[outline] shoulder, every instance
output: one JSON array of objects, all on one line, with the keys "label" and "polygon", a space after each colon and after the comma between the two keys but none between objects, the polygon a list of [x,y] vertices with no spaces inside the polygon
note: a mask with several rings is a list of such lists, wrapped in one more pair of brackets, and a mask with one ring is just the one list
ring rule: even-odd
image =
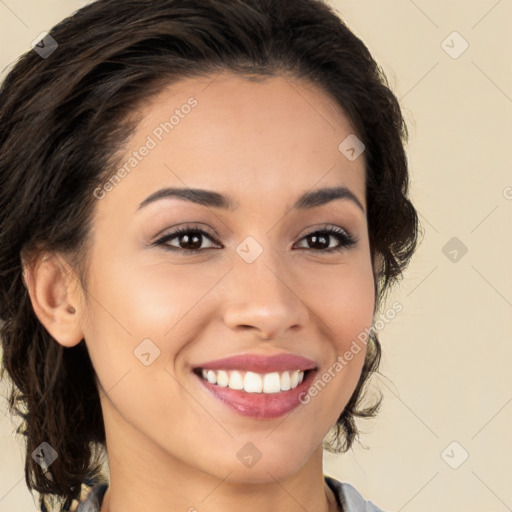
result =
[{"label": "shoulder", "polygon": [[370,501],[365,500],[359,492],[350,484],[341,482],[332,477],[324,475],[326,482],[338,498],[343,508],[343,512],[385,512]]}]

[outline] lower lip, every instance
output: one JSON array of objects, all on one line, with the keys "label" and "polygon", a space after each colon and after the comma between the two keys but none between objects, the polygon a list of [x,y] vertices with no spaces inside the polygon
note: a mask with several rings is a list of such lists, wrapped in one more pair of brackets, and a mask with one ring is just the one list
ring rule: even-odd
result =
[{"label": "lower lip", "polygon": [[288,413],[300,405],[299,394],[301,398],[305,396],[312,382],[317,371],[313,370],[308,372],[304,379],[296,388],[271,394],[261,393],[248,393],[244,391],[223,387],[213,384],[194,373],[193,374],[215,398],[219,400],[241,415],[257,418],[265,419],[276,418]]}]

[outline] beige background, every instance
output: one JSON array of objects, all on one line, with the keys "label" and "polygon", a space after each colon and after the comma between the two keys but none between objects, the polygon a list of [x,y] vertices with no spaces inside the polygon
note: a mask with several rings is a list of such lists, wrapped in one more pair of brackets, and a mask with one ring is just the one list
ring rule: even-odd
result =
[{"label": "beige background", "polygon": [[[497,512],[512,510],[512,446],[510,428],[512,417],[512,381],[509,377],[512,354],[512,247],[511,236],[512,196],[512,114],[512,0],[460,1],[405,0],[395,1],[331,1],[355,33],[362,38],[386,72],[393,90],[401,100],[410,130],[409,156],[412,179],[412,196],[425,229],[425,237],[401,285],[389,300],[399,300],[405,309],[380,332],[384,350],[381,378],[376,383],[385,393],[384,407],[377,419],[362,425],[367,433],[361,438],[369,450],[357,446],[342,457],[325,453],[325,473],[353,484],[360,492],[387,511],[422,512],[432,511]],[[86,2],[67,0],[0,0],[0,68],[4,68],[26,50],[37,36]],[[21,444],[15,442],[12,422],[0,412],[0,511],[25,512],[36,510],[24,482]],[[469,249],[452,262],[442,250],[454,236]],[[457,59],[447,55],[463,48],[460,36],[470,45]]]}]

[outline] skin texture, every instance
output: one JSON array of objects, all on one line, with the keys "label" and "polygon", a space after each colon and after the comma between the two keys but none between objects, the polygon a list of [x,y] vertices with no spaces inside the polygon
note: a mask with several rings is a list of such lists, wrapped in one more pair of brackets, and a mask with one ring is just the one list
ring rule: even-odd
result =
[{"label": "skin texture", "polygon": [[[144,144],[155,128],[192,96],[199,102],[120,183],[97,202],[93,223],[93,242],[88,261],[87,292],[82,290],[63,256],[50,254],[26,273],[33,308],[46,329],[60,343],[68,348],[85,339],[98,379],[109,453],[110,483],[101,512],[174,511],[200,510],[209,512],[278,510],[284,512],[336,510],[334,498],[323,479],[322,442],[350,398],[360,376],[365,354],[364,348],[306,405],[301,405],[286,416],[266,420],[243,417],[211,397],[191,370],[200,363],[237,354],[289,352],[315,360],[321,376],[347,349],[360,332],[371,325],[374,312],[374,281],[365,213],[351,200],[339,199],[307,211],[291,210],[301,193],[324,187],[346,185],[366,209],[364,155],[350,162],[337,148],[353,131],[347,118],[327,95],[306,82],[276,76],[257,83],[225,72],[219,76],[182,81],[167,88],[142,106],[143,119],[127,145],[124,161]],[[232,212],[167,197],[138,210],[140,202],[163,187],[203,188],[227,194],[240,205]],[[328,226],[343,228],[358,240],[354,246],[330,253],[306,236]],[[165,234],[184,226],[205,229],[198,255],[187,253],[187,238],[179,237],[166,242],[181,252],[150,244]],[[147,367],[134,356],[134,350],[147,337],[160,349],[160,355]],[[264,250],[250,265],[235,250],[250,235]],[[250,441],[263,455],[253,467],[246,467],[236,453]],[[327,240],[332,248],[341,242],[332,234]]]}]

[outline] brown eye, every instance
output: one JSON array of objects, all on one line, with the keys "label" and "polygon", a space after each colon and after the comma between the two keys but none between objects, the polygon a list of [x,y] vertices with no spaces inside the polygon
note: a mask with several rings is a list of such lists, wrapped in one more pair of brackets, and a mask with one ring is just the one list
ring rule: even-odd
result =
[{"label": "brown eye", "polygon": [[[209,233],[202,229],[184,227],[163,236],[152,245],[157,246],[163,245],[167,249],[173,251],[179,251],[191,253],[197,253],[207,249],[216,248],[221,248],[215,239]],[[343,250],[356,244],[356,240],[344,230],[340,228],[334,227],[313,231],[301,239],[307,241],[308,247],[303,248],[317,252],[329,253]],[[205,239],[207,239],[214,243],[214,247],[202,247]],[[337,245],[332,248],[331,243],[333,239],[337,240]],[[177,244],[170,245],[170,240],[178,240]]]},{"label": "brown eye", "polygon": [[[204,230],[196,228],[181,228],[173,232],[165,235],[155,242],[153,245],[162,245],[171,250],[175,251],[200,252],[202,243],[205,238],[214,241],[212,237]],[[168,242],[175,239],[178,239],[178,247],[169,244]]]},{"label": "brown eye", "polygon": [[[309,249],[318,252],[330,252],[339,251],[352,246],[356,244],[356,240],[344,230],[340,228],[328,228],[326,229],[318,230],[308,234],[302,239],[308,241]],[[333,238],[338,240],[338,245],[334,247],[330,247],[330,242]]]}]

